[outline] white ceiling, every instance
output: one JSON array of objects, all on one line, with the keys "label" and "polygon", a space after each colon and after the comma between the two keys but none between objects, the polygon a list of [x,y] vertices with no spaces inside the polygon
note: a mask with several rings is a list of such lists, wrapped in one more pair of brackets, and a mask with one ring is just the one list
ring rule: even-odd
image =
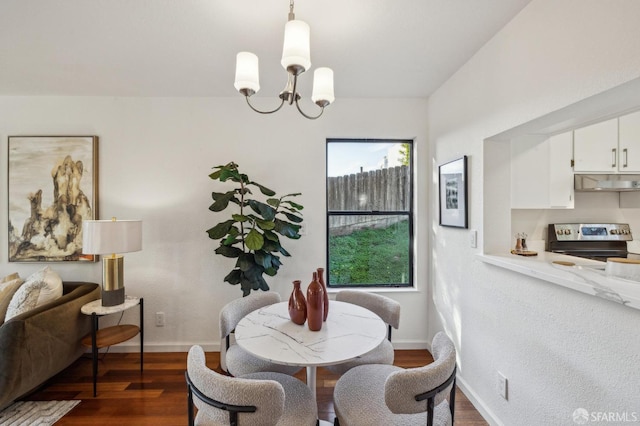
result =
[{"label": "white ceiling", "polygon": [[[289,7],[287,0],[0,0],[0,95],[193,96],[237,97],[233,84],[236,53],[244,49],[260,56],[261,96],[275,96],[284,86],[287,77],[280,65],[283,31]],[[312,68],[326,65],[334,69],[336,98],[387,97],[427,97],[460,67],[484,44],[522,9],[531,0],[298,0],[295,5],[296,18],[308,22],[311,27]],[[302,75],[302,92],[309,93],[312,74]]]}]

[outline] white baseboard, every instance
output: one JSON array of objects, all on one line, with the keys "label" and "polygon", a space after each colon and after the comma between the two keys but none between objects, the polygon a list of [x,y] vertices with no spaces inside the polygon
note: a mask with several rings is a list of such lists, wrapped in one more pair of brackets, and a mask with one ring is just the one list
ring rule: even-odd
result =
[{"label": "white baseboard", "polygon": [[[144,343],[144,349],[145,353],[162,352],[182,352],[187,353],[192,346],[196,344],[201,346],[207,352],[220,352],[220,342],[199,342],[197,343]],[[138,353],[140,350],[140,343],[131,343],[127,342],[116,345],[110,347],[109,352],[116,353]],[[90,353],[92,349],[88,348],[87,352]]]},{"label": "white baseboard", "polygon": [[456,384],[473,405],[476,409],[484,418],[490,425],[495,426],[505,426],[495,415],[492,411],[478,396],[471,388],[464,379],[458,372],[456,379]]},{"label": "white baseboard", "polygon": [[420,350],[429,349],[430,345],[427,341],[401,340],[397,340],[392,337],[392,341],[394,349],[403,350]]},{"label": "white baseboard", "polygon": [[[220,351],[220,342],[207,342],[187,343],[183,342],[177,343],[166,343],[145,343],[144,348],[145,352],[187,352],[195,344],[201,345],[206,352],[214,351]],[[393,340],[394,349],[403,350],[420,350],[429,349],[429,344],[425,341],[399,340],[400,341]],[[111,346],[109,351],[115,353],[132,353],[139,352],[139,342],[126,342],[117,345]]]}]

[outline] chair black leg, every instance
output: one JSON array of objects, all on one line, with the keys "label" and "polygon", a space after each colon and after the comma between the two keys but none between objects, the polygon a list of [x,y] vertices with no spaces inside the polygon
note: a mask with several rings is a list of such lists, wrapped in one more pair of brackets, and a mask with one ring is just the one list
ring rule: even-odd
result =
[{"label": "chair black leg", "polygon": [[193,399],[191,387],[192,386],[188,386],[188,424],[189,426],[193,426],[194,424],[194,418]]},{"label": "chair black leg", "polygon": [[456,379],[455,376],[452,384],[452,388],[450,394],[449,404],[450,408],[452,425],[454,424],[454,418],[455,404],[456,384]]},{"label": "chair black leg", "polygon": [[334,426],[340,426],[340,424],[338,419],[337,416],[334,420]]}]

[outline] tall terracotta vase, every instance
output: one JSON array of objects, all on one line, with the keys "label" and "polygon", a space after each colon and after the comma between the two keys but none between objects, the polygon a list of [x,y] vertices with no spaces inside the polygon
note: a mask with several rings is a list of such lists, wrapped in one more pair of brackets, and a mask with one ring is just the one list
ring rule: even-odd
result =
[{"label": "tall terracotta vase", "polygon": [[296,280],[292,282],[294,287],[289,299],[288,305],[288,309],[289,315],[291,319],[295,324],[302,325],[304,324],[307,318],[307,310],[306,301],[303,293],[300,288],[301,282],[300,280]]},{"label": "tall terracotta vase", "polygon": [[319,331],[322,327],[324,312],[324,291],[322,286],[319,282],[317,272],[313,272],[313,278],[307,289],[307,320],[308,326],[311,331]]},{"label": "tall terracotta vase", "polygon": [[323,317],[323,321],[326,321],[328,315],[329,305],[329,299],[326,284],[324,278],[324,268],[317,268],[318,280],[321,285],[323,289],[324,294],[323,301],[324,308]]}]

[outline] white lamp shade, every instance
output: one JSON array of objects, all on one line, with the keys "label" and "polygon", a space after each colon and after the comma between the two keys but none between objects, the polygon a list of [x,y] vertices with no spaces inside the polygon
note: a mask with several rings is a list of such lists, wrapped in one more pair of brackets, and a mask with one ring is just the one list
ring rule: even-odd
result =
[{"label": "white lamp shade", "polygon": [[335,99],[334,92],[333,77],[333,73],[332,69],[325,67],[320,67],[315,70],[314,75],[312,98],[311,96],[313,102],[322,101],[326,101],[331,104]]},{"label": "white lamp shade", "polygon": [[259,61],[257,55],[249,52],[238,52],[236,59],[235,87],[239,92],[243,89],[249,89],[256,93],[260,90],[259,79]]},{"label": "white lamp shade", "polygon": [[291,20],[286,23],[282,58],[281,63],[283,67],[287,70],[289,66],[295,65],[300,66],[305,70],[309,69],[311,65],[310,56],[310,28],[308,24],[299,20]]},{"label": "white lamp shade", "polygon": [[82,249],[84,254],[113,254],[140,251],[142,248],[142,220],[85,220],[83,223],[83,247]]}]

